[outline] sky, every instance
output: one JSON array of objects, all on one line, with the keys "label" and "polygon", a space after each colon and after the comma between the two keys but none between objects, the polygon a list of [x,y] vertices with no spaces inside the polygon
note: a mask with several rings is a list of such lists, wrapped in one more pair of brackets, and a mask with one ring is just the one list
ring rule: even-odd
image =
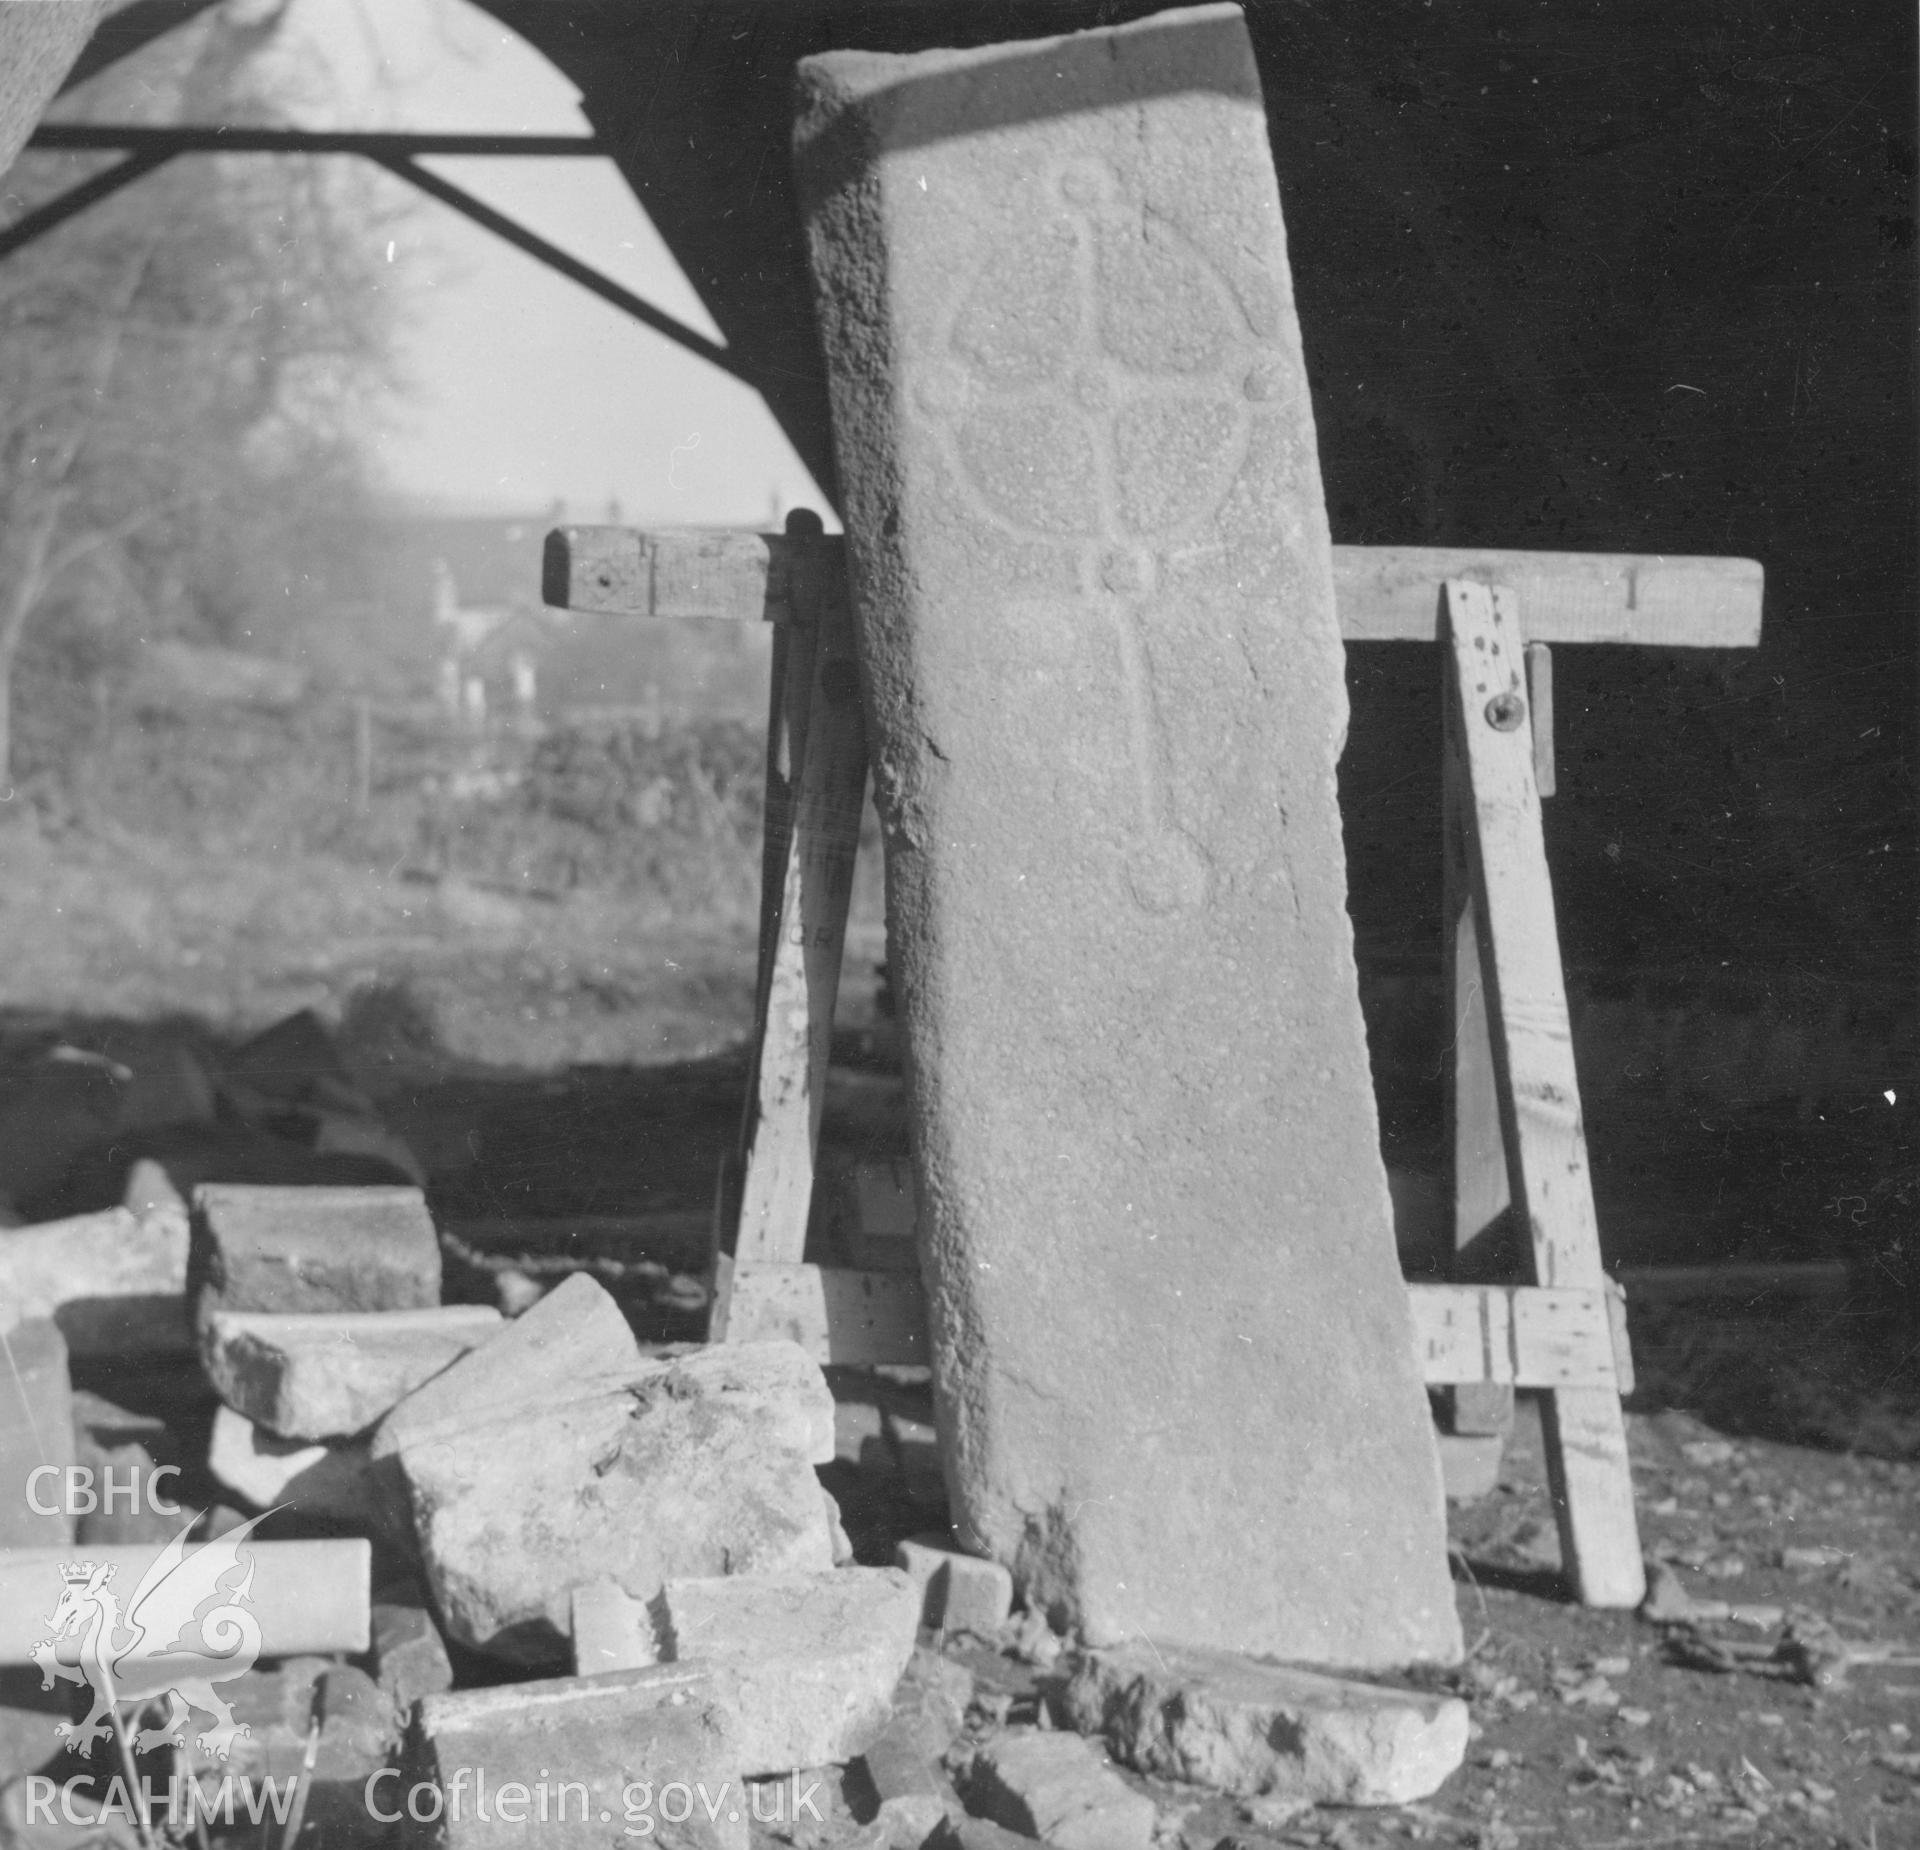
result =
[{"label": "sky", "polygon": [[[411,497],[454,512],[544,513],[557,498],[573,520],[603,521],[616,501],[621,519],[638,524],[714,523],[763,527],[789,506],[826,504],[757,395],[437,202],[382,176],[403,199],[416,202],[394,253],[409,296],[403,363],[413,387],[374,446],[391,483]],[[461,0],[294,0],[282,42],[311,96],[293,112],[303,126],[566,134],[590,132],[572,85],[521,39]],[[610,160],[437,159],[425,164],[714,340],[720,334]]]}]

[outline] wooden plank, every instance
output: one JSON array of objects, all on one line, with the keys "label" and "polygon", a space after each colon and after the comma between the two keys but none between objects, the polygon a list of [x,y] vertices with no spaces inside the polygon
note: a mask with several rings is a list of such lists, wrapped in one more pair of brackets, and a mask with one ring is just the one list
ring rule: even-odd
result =
[{"label": "wooden plank", "polygon": [[1527,639],[1537,642],[1604,643],[1670,647],[1750,648],[1759,642],[1764,574],[1758,562],[1734,558],[1500,551],[1483,549],[1336,546],[1333,550],[1336,595],[1343,637],[1348,641],[1434,641],[1438,635],[1436,586],[1445,579],[1508,587],[1525,613]]},{"label": "wooden plank", "polygon": [[1620,1351],[1610,1310],[1616,1291],[1546,1290],[1538,1287],[1416,1283],[1408,1288],[1424,1378],[1428,1386],[1456,1384],[1499,1384],[1510,1390],[1602,1386],[1618,1391]]},{"label": "wooden plank", "polygon": [[[1514,1276],[1518,1259],[1513,1240],[1507,1167],[1472,892],[1466,813],[1470,800],[1466,769],[1456,740],[1449,729],[1443,748],[1442,794],[1444,962],[1449,1020],[1453,1029],[1452,1056],[1446,1067],[1445,1105],[1453,1219],[1454,1277],[1458,1280],[1495,1280]],[[1452,1427],[1460,1436],[1509,1434],[1515,1419],[1511,1384],[1462,1382],[1452,1388]],[[1443,697],[1451,705],[1454,670],[1449,660],[1443,665]]]},{"label": "wooden plank", "polygon": [[[365,1538],[264,1542],[248,1538],[241,1543],[241,1555],[253,1563],[249,1609],[260,1628],[262,1656],[271,1658],[310,1654],[357,1654],[369,1649],[371,1549]],[[114,1567],[111,1589],[124,1606],[166,1544],[0,1549],[0,1667],[31,1665],[33,1648],[49,1635],[45,1619],[62,1592],[62,1563],[77,1558]],[[47,1719],[49,1744],[56,1712]],[[203,1544],[189,1544],[189,1559]]]},{"label": "wooden plank", "polygon": [[[549,531],[542,555],[542,596],[547,605],[586,613],[635,617],[786,622],[792,614],[789,587],[794,542],[785,536],[697,529],[644,531],[617,526],[576,526]],[[842,549],[836,536],[831,548]]]},{"label": "wooden plank", "polygon": [[[1484,549],[1337,546],[1333,548],[1336,602],[1342,635],[1349,642],[1437,640],[1438,586],[1449,578],[1508,585],[1520,595],[1532,641],[1727,648],[1756,646],[1760,636],[1764,572],[1757,562],[1738,558],[1503,551]],[[791,543],[781,536],[572,526],[549,534],[543,564],[543,595],[549,604],[596,614],[787,622],[793,609],[787,587]],[[844,543],[834,535],[824,543],[837,549]]]},{"label": "wooden plank", "polygon": [[1526,677],[1531,713],[1535,777],[1538,793],[1543,800],[1556,794],[1557,782],[1555,764],[1552,659],[1550,646],[1546,643],[1529,641],[1525,648]]},{"label": "wooden plank", "polygon": [[[797,1262],[803,1257],[838,987],[866,776],[866,747],[842,548],[816,544],[795,554],[790,586],[795,610],[787,663],[792,770],[787,782],[789,816],[777,916],[768,922],[770,951],[747,1133],[734,1254],[741,1261]],[[805,691],[804,733],[798,696]]]},{"label": "wooden plank", "polygon": [[722,1259],[728,1314],[723,1341],[788,1340],[797,1343],[819,1362],[853,1366],[922,1365],[929,1361],[925,1302],[919,1278],[914,1273],[825,1268],[815,1265],[756,1263]]},{"label": "wooden plank", "polygon": [[[1470,781],[1470,862],[1477,917],[1485,929],[1482,964],[1514,1212],[1528,1233],[1538,1285],[1601,1292],[1604,1283],[1555,918],[1526,712],[1523,643],[1513,595],[1455,579],[1444,590],[1456,691],[1447,715]],[[1644,1594],[1644,1577],[1618,1386],[1567,1388],[1548,1394],[1542,1409],[1549,1476],[1567,1572],[1577,1598],[1593,1606],[1635,1606]]]},{"label": "wooden plank", "polygon": [[1612,1344],[1616,1390],[1624,1398],[1633,1394],[1637,1386],[1629,1333],[1626,1290],[1617,1278],[1609,1277],[1607,1281],[1606,1305]]},{"label": "wooden plank", "polygon": [[[1428,1386],[1485,1381],[1526,1389],[1609,1385],[1618,1381],[1618,1358],[1608,1308],[1614,1292],[1555,1291],[1509,1286],[1418,1285],[1409,1287],[1419,1359]],[[720,1341],[792,1340],[822,1363],[857,1366],[925,1363],[928,1355],[924,1293],[917,1275],[898,1271],[739,1261],[723,1255],[721,1284],[728,1315]]]}]

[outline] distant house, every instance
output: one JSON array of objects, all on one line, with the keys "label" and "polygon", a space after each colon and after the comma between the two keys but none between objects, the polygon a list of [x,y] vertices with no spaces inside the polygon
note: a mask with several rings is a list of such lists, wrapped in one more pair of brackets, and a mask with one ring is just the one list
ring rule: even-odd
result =
[{"label": "distant house", "polygon": [[399,565],[391,638],[412,637],[407,652],[462,705],[478,680],[486,713],[498,716],[532,708],[548,721],[582,708],[657,713],[670,726],[679,716],[765,723],[770,636],[764,626],[723,623],[652,623],[580,616],[549,609],[540,600],[540,565],[544,534],[566,517],[556,508],[544,514],[513,517],[412,513],[395,518],[392,549]]}]

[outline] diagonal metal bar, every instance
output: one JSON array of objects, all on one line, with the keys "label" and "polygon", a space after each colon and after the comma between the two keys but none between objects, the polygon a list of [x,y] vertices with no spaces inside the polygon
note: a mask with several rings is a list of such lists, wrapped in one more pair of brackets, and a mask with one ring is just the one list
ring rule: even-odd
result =
[{"label": "diagonal metal bar", "polygon": [[164,165],[172,156],[162,151],[146,151],[132,155],[40,205],[0,232],[0,259],[37,238],[78,213]]},{"label": "diagonal metal bar", "polygon": [[757,390],[759,382],[751,369],[727,350],[448,181],[403,155],[376,155],[377,164],[468,217],[708,363]]},{"label": "diagonal metal bar", "polygon": [[610,153],[605,143],[590,135],[531,135],[508,133],[440,133],[191,125],[143,126],[96,123],[41,124],[27,144],[36,149],[121,149],[131,152],[353,153],[371,157],[435,155],[477,156],[600,157]]},{"label": "diagonal metal bar", "polygon": [[101,21],[60,87],[63,95],[83,82],[209,8],[217,0],[133,0]]}]

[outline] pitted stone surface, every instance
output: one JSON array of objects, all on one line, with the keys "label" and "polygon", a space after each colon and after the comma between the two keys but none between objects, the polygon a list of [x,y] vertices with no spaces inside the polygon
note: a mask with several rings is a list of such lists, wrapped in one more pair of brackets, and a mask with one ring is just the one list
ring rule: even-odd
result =
[{"label": "pitted stone surface", "polygon": [[1140,1633],[1360,1668],[1458,1656],[1439,1476],[1392,1235],[1347,918],[1335,775],[1346,713],[1327,524],[1261,95],[1239,11],[1212,6],[1064,39],[904,57],[838,52],[804,62],[796,152],[844,481],[888,865],[890,953],[903,997],[938,1397],[957,1534],[1010,1566],[1033,1601],[1097,1639]]},{"label": "pitted stone surface", "polygon": [[442,1271],[438,1241],[422,1192],[418,1188],[378,1186],[331,1187],[267,1186],[207,1183],[194,1190],[186,1285],[198,1332],[203,1338],[210,1319],[218,1310],[287,1313],[400,1311],[438,1306]]},{"label": "pitted stone surface", "polygon": [[351,1436],[373,1425],[407,1395],[501,1330],[503,1320],[490,1306],[459,1305],[409,1311],[366,1313],[285,1313],[213,1312],[203,1336],[203,1361],[212,1384],[225,1403],[283,1439],[314,1440]]},{"label": "pitted stone surface", "polygon": [[[389,1811],[403,1803],[415,1779],[431,1780],[449,1795],[445,1821],[431,1825],[432,1838],[452,1850],[520,1850],[534,1842],[564,1850],[608,1850],[617,1843],[648,1842],[665,1850],[748,1850],[751,1812],[726,1711],[711,1700],[710,1675],[701,1666],[666,1666],[603,1676],[532,1681],[429,1695],[420,1702],[409,1766],[376,1790]],[[407,1840],[423,1841],[417,1826]]]},{"label": "pitted stone surface", "polygon": [[714,1667],[719,1699],[733,1719],[739,1769],[750,1777],[777,1775],[794,1767],[845,1762],[868,1749],[890,1719],[893,1694],[914,1651],[919,1605],[917,1590],[900,1570],[850,1567],[823,1573],[757,1573],[668,1580],[658,1600],[670,1662],[700,1661]]},{"label": "pitted stone surface", "polygon": [[1335,1678],[1219,1652],[1134,1642],[1117,1651],[1089,1653],[1078,1664],[1062,1700],[1067,1723],[1085,1733],[1101,1735],[1121,1762],[1157,1777],[1206,1785],[1243,1797],[1280,1795],[1339,1805],[1403,1805],[1430,1796],[1460,1766],[1468,1741],[1468,1708],[1461,1699]]},{"label": "pitted stone surface", "polygon": [[452,1640],[525,1665],[557,1661],[567,1656],[574,1588],[610,1581],[631,1596],[650,1601],[672,1577],[830,1571],[834,1553],[828,1510],[812,1465],[833,1456],[832,1401],[820,1368],[796,1345],[784,1342],[722,1344],[671,1358],[632,1356],[618,1371],[594,1328],[605,1293],[583,1274],[574,1274],[572,1303],[555,1308],[565,1286],[399,1406],[375,1432],[371,1448],[382,1490],[406,1500],[435,1607]]}]

